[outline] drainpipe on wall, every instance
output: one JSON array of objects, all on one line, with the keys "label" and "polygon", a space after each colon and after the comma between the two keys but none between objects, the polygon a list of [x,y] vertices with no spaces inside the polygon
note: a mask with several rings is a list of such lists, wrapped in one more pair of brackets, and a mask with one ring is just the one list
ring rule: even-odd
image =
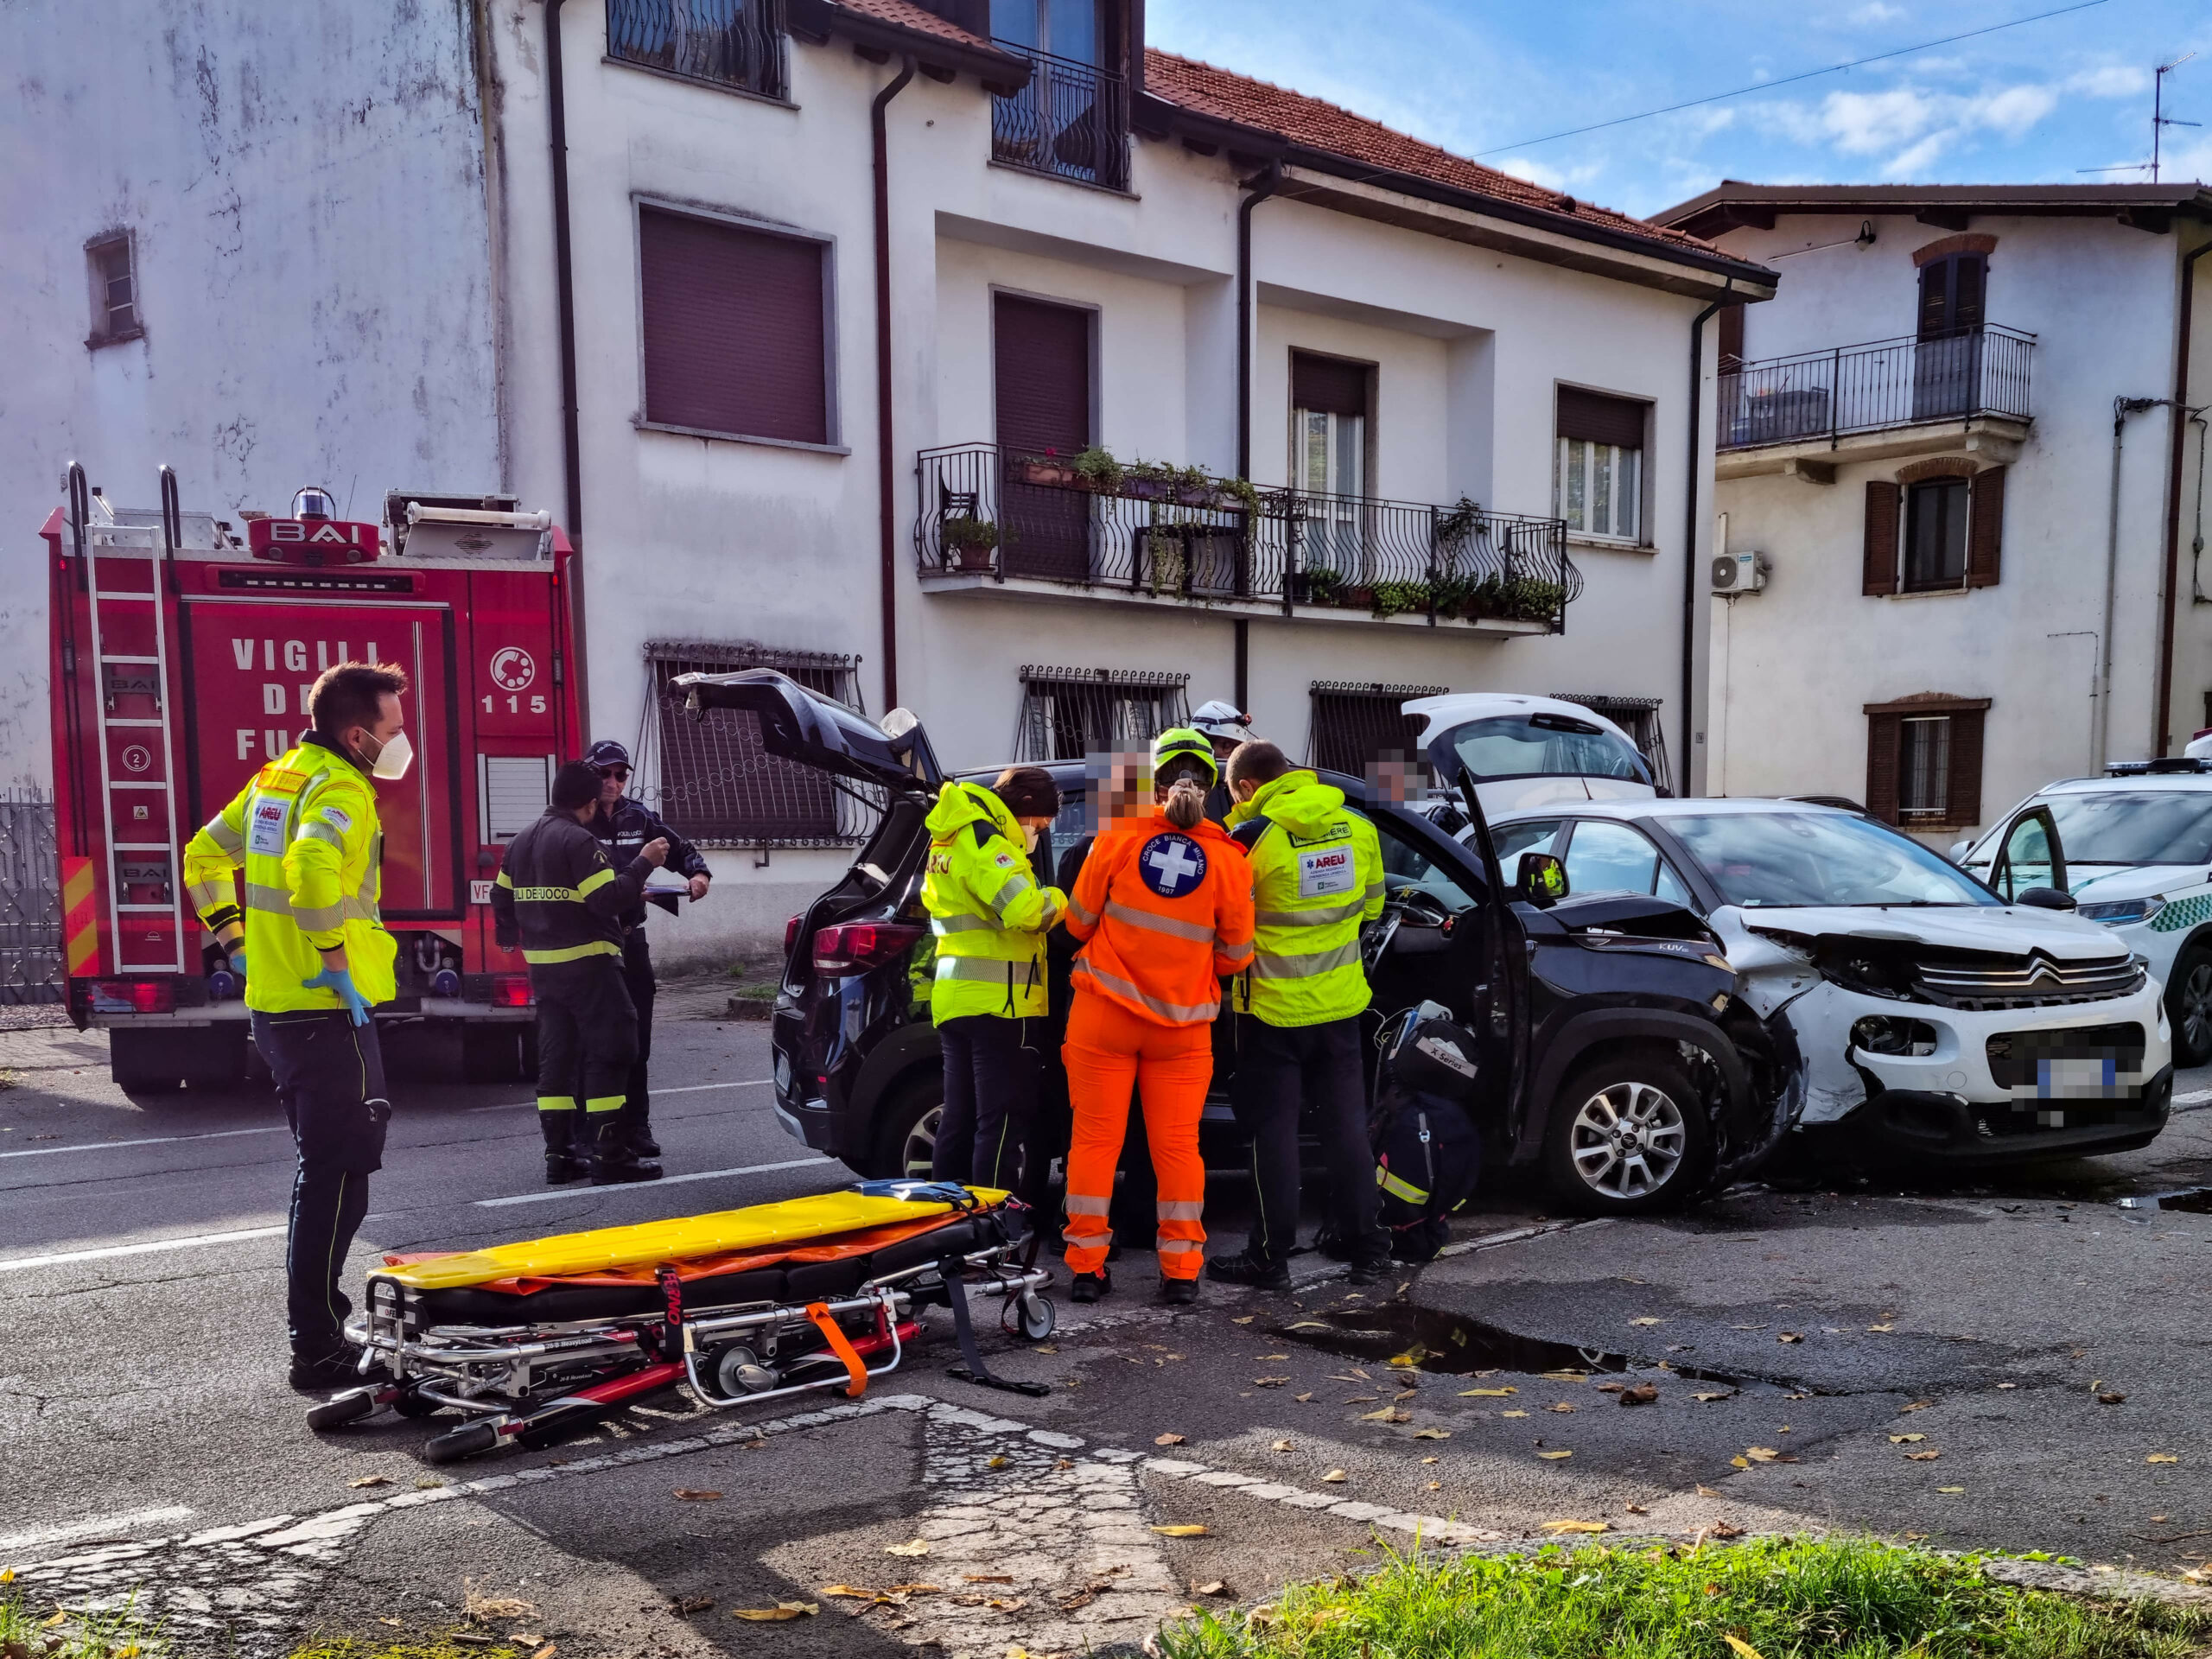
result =
[{"label": "drainpipe on wall", "polygon": [[2158,399],[2116,397],[2113,401],[2113,444],[2108,505],[2107,546],[2101,626],[2098,637],[2097,711],[2092,758],[2092,773],[2101,773],[2107,761],[2109,744],[2112,649],[2116,601],[2121,463],[2124,426],[2126,416],[2158,406]]},{"label": "drainpipe on wall", "polygon": [[884,708],[897,707],[897,612],[893,390],[887,137],[886,114],[888,103],[905,89],[917,72],[912,54],[902,56],[900,73],[874,97],[870,110],[873,159],[876,327],[876,359],[880,511],[880,573]]},{"label": "drainpipe on wall", "polygon": [[2178,525],[2188,410],[2189,365],[2193,315],[2193,268],[2196,261],[2212,251],[2212,241],[2186,253],[2182,261],[2175,372],[2171,407],[2172,435],[2167,492],[2167,518],[2160,609],[2160,645],[2152,723],[2153,754],[2164,757],[2171,748],[2171,712],[2178,556]]},{"label": "drainpipe on wall", "polygon": [[[562,0],[545,0],[546,70],[561,377],[566,532],[580,559],[583,543],[579,415],[561,20]],[[584,741],[589,741],[590,722],[585,664],[585,607],[577,563],[571,563],[572,588],[569,597],[575,660],[570,666],[576,687]]]},{"label": "drainpipe on wall", "polygon": [[1723,296],[1696,315],[1691,326],[1683,594],[1681,638],[1682,777],[1675,780],[1678,794],[1689,794],[1694,764],[1694,622],[1698,586],[1694,555],[1699,506],[1701,454],[1700,438],[1702,377],[1702,331],[1707,322],[1725,305],[1726,295],[1732,292],[1732,277],[1729,277]]},{"label": "drainpipe on wall", "polygon": [[[1237,347],[1236,476],[1249,480],[1251,469],[1251,411],[1253,280],[1251,249],[1251,219],[1254,207],[1280,189],[1282,175],[1281,160],[1273,160],[1264,171],[1238,183],[1245,194],[1239,205],[1236,252]],[[1240,711],[1249,709],[1249,620],[1240,617],[1234,621],[1234,698]],[[1287,570],[1283,603],[1287,615],[1291,605]]]}]

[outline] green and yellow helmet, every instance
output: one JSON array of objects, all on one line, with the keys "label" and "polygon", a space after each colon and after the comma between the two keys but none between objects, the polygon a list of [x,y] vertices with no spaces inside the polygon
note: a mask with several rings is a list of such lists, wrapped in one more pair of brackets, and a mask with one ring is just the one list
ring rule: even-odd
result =
[{"label": "green and yellow helmet", "polygon": [[1210,740],[1197,729],[1185,727],[1166,729],[1154,740],[1151,751],[1153,773],[1156,787],[1164,768],[1187,759],[1199,769],[1209,789],[1218,780],[1218,767]]}]

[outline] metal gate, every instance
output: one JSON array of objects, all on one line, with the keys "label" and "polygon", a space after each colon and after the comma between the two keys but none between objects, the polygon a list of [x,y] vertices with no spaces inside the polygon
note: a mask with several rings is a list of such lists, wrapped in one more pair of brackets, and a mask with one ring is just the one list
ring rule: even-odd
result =
[{"label": "metal gate", "polygon": [[36,785],[0,787],[0,1004],[59,1002],[64,995],[60,938],[61,904],[57,861],[55,810],[51,791]]}]

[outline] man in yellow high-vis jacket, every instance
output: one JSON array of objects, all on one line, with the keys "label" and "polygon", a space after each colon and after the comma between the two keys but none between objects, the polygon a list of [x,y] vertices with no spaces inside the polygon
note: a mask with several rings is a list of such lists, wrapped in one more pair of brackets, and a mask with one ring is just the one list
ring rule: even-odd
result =
[{"label": "man in yellow high-vis jacket", "polygon": [[1231,982],[1239,1020],[1239,1058],[1230,1093],[1240,1125],[1250,1136],[1256,1213],[1244,1253],[1209,1262],[1211,1276],[1264,1289],[1287,1290],[1300,1216],[1299,1128],[1301,1102],[1312,1105],[1329,1179],[1332,1218],[1357,1285],[1376,1282],[1389,1268],[1389,1237],[1378,1226],[1374,1160],[1368,1138],[1358,1017],[1371,1001],[1360,946],[1360,929],[1382,910],[1386,891],[1377,832],[1370,820],[1345,807],[1343,791],[1321,783],[1312,770],[1294,767],[1276,745],[1255,740],[1242,745],[1230,758],[1227,779],[1237,803],[1228,820],[1232,836],[1246,847],[1253,882],[1255,922],[1254,965]]},{"label": "man in yellow high-vis jacket", "polygon": [[372,779],[404,777],[412,753],[404,729],[404,673],[390,666],[347,662],[322,673],[309,694],[310,730],[283,757],[266,766],[187,845],[183,871],[193,905],[244,977],[255,1042],[272,1071],[298,1154],[286,1246],[291,1387],[307,1393],[360,1382],[359,1357],[342,1336],[350,1303],[340,1287],[346,1255],[367,1206],[368,1175],[379,1168],[390,1105],[371,1007],[394,997],[396,943],[378,919],[380,827]]}]

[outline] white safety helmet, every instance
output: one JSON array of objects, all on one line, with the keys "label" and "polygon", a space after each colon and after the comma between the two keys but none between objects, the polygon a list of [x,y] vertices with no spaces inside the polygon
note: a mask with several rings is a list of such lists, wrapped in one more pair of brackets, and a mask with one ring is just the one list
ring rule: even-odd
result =
[{"label": "white safety helmet", "polygon": [[1224,700],[1212,700],[1200,706],[1191,716],[1190,726],[1210,738],[1240,742],[1250,737],[1250,716]]}]

